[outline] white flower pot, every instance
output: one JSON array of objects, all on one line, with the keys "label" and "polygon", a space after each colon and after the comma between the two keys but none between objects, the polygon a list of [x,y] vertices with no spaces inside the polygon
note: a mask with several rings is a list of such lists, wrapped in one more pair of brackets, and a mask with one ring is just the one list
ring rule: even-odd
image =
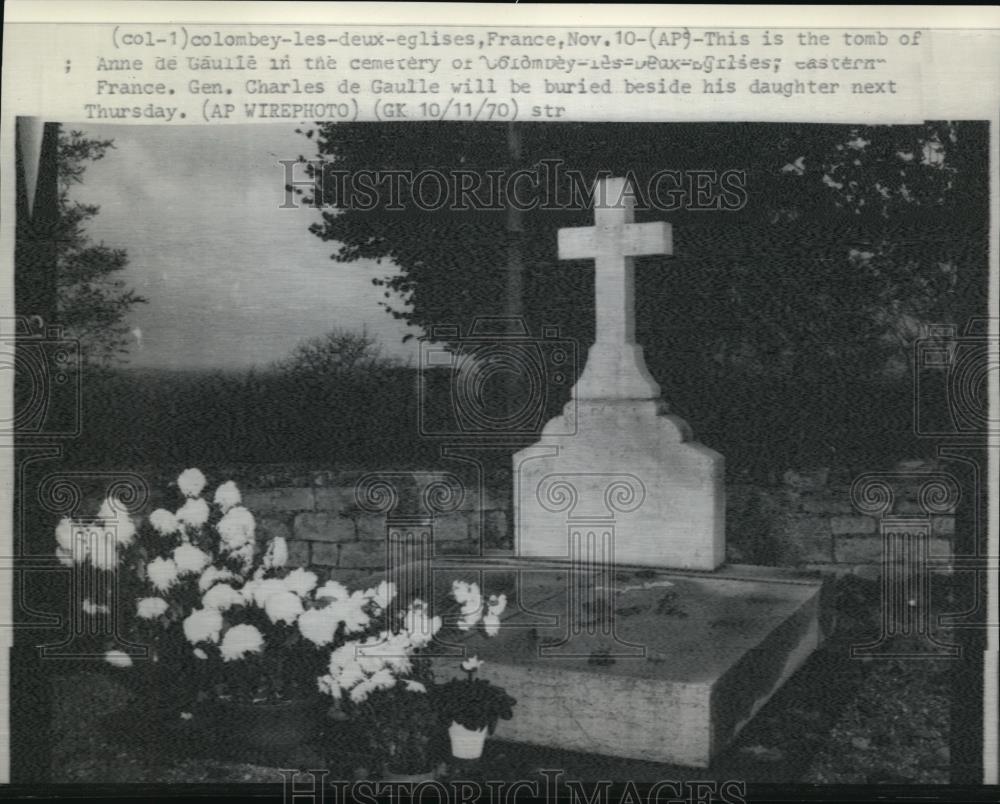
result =
[{"label": "white flower pot", "polygon": [[485,726],[477,730],[471,730],[454,721],[453,721],[448,729],[453,757],[461,759],[477,759],[481,757],[483,752],[487,729]]}]

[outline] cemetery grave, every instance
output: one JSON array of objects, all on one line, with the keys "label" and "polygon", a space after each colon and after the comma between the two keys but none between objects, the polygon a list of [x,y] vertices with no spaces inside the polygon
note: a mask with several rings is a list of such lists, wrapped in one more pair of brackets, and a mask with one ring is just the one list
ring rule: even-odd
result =
[{"label": "cemetery grave", "polygon": [[[476,572],[486,590],[505,589],[512,602],[495,641],[472,632],[434,660],[437,678],[447,680],[463,650],[486,661],[482,676],[506,688],[519,701],[514,719],[500,722],[495,742],[475,773],[520,779],[550,762],[578,778],[728,778],[836,781],[850,774],[830,755],[844,756],[843,740],[863,755],[879,741],[907,742],[856,711],[861,702],[914,704],[913,690],[884,690],[910,669],[895,662],[872,666],[844,660],[848,634],[835,635],[834,581],[815,572],[726,563],[724,461],[721,455],[695,441],[688,425],[669,410],[634,338],[634,258],[646,254],[671,252],[671,230],[665,223],[635,224],[626,181],[604,180],[596,196],[613,202],[595,210],[595,227],[560,232],[560,257],[596,260],[597,335],[565,411],[544,429],[539,441],[513,455],[512,556],[429,557],[432,588],[404,587],[438,604],[453,580]],[[159,773],[264,781],[274,767],[219,761],[210,769],[179,753],[155,771],[112,737],[96,750],[114,754],[142,780]],[[940,732],[920,749],[937,760],[912,773],[938,781],[945,771],[946,735]],[[303,747],[298,764],[329,762],[330,742]],[[933,673],[923,699],[939,708],[946,682]],[[395,578],[428,577],[422,564],[394,566]],[[59,693],[65,707],[82,693],[68,684]],[[880,781],[878,768],[857,762],[869,775],[860,781]],[[342,755],[341,773],[364,758]],[[56,770],[80,781],[89,771]],[[418,540],[401,553],[410,556],[424,547]],[[324,739],[330,740],[339,726],[328,722]],[[64,760],[79,748],[71,745],[60,749]],[[354,524],[336,523],[362,539]],[[818,692],[835,689],[838,694],[828,701]],[[777,766],[797,754],[788,769]],[[894,727],[920,729],[919,722]]]},{"label": "cemetery grave", "polygon": [[[834,635],[764,707],[709,770],[547,748],[497,739],[489,741],[479,772],[484,779],[529,779],[541,768],[565,768],[565,779],[630,779],[651,784],[662,779],[745,779],[752,783],[870,784],[874,783],[945,784],[949,777],[949,715],[952,662],[946,659],[909,660],[893,659],[862,661],[849,659],[849,645],[875,633],[878,584],[848,577],[845,584],[858,617],[839,617]],[[211,759],[197,753],[197,747],[173,742],[151,749],[121,727],[135,710],[111,667],[106,670],[59,673],[52,683],[55,703],[53,781],[79,783],[238,783],[280,784],[282,763],[251,763]],[[324,752],[311,749],[303,758],[307,765]],[[333,752],[327,752],[334,769],[340,768]]]}]

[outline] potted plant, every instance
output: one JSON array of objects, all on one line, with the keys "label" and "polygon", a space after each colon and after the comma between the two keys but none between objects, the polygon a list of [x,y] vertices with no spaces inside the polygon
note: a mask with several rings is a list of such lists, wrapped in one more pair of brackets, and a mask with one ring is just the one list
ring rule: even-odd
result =
[{"label": "potted plant", "polygon": [[448,731],[453,756],[459,759],[477,759],[481,757],[486,737],[493,734],[500,719],[511,719],[516,701],[502,688],[476,676],[479,669],[484,663],[474,656],[463,661],[460,666],[467,676],[462,679],[455,678],[436,687],[437,708],[446,722],[450,721]]},{"label": "potted plant", "polygon": [[[510,719],[516,700],[502,688],[476,676],[479,669],[484,663],[475,655],[460,663],[466,678],[451,680],[436,687],[437,708],[448,725],[448,732],[453,756],[459,759],[477,759],[481,757],[487,735],[493,735],[499,719]],[[501,627],[501,617],[507,606],[506,594],[492,595],[485,601],[478,584],[455,579],[451,593],[460,607],[455,625],[462,631],[468,631],[481,626],[487,637],[496,637]]]}]

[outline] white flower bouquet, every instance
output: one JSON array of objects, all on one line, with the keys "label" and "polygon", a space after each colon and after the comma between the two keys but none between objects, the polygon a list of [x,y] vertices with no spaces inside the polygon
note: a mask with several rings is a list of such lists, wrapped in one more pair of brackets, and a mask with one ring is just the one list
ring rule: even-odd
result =
[{"label": "white flower bouquet", "polygon": [[[368,755],[377,758],[384,774],[426,773],[434,765],[435,740],[440,738],[439,722],[430,690],[433,680],[429,660],[421,654],[441,627],[441,618],[431,614],[427,605],[418,599],[413,601],[406,610],[398,610],[380,618],[381,631],[356,630],[329,652],[327,672],[318,678],[319,689],[331,697],[344,716],[352,721]],[[370,603],[378,615],[384,613],[396,594],[393,585],[382,583]],[[357,608],[357,604],[343,600],[334,604]]]},{"label": "white flower bouquet", "polygon": [[[328,664],[325,647],[369,626],[371,601],[380,595],[377,589],[351,596],[335,581],[318,588],[318,575],[305,569],[287,569],[288,547],[280,536],[258,545],[254,515],[243,506],[239,489],[232,481],[221,484],[209,501],[203,494],[207,480],[198,469],[187,469],[176,480],[183,499],[176,510],[155,509],[139,528],[114,500],[104,502],[96,525],[63,520],[56,528],[57,554],[66,563],[89,562],[97,572],[116,572],[115,582],[102,585],[108,589],[107,599],[82,601],[84,612],[106,615],[112,605],[119,605],[119,637],[104,656],[115,667],[136,667],[132,679],[146,682],[149,693],[171,708],[184,708],[194,701],[210,699],[247,703],[274,702],[318,695],[316,681]],[[120,637],[137,648],[123,651]],[[145,650],[149,662],[137,661]]]}]

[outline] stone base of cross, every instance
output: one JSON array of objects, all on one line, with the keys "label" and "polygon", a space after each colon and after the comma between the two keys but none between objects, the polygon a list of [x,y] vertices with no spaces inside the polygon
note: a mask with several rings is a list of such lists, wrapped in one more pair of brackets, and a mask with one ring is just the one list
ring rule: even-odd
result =
[{"label": "stone base of cross", "polygon": [[723,457],[693,440],[686,422],[668,413],[658,385],[646,369],[642,347],[635,342],[634,258],[641,255],[672,253],[672,228],[665,222],[634,223],[634,193],[624,178],[602,180],[595,188],[595,226],[559,231],[559,253],[562,258],[595,260],[595,341],[565,411],[546,425],[539,442],[513,455],[515,549],[520,556],[576,561],[567,551],[566,529],[573,526],[566,513],[548,503],[545,492],[557,476],[582,510],[599,509],[608,502],[604,479],[609,474],[633,476],[646,491],[640,506],[615,515],[614,554],[620,564],[707,570],[716,569],[725,559]]}]

